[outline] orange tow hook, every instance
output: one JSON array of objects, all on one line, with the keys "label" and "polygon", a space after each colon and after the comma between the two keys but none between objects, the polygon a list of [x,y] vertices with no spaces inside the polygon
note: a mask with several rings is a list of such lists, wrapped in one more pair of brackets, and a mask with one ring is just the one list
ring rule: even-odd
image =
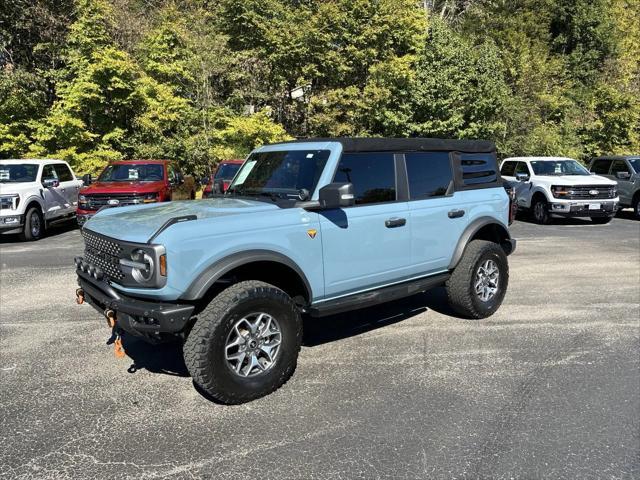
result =
[{"label": "orange tow hook", "polygon": [[113,328],[115,326],[116,320],[116,315],[114,311],[109,309],[104,312],[109,328]]},{"label": "orange tow hook", "polygon": [[114,342],[114,353],[116,358],[122,358],[125,356],[125,352],[124,348],[122,344],[122,341],[120,336],[118,336]]},{"label": "orange tow hook", "polygon": [[84,302],[84,293],[83,289],[79,288],[76,291],[76,300],[77,304],[83,304]]}]

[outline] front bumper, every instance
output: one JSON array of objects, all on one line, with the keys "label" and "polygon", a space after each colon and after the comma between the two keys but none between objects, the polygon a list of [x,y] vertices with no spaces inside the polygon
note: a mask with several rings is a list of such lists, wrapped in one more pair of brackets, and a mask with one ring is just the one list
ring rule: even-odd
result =
[{"label": "front bumper", "polygon": [[97,280],[81,270],[77,268],[78,282],[85,301],[103,314],[108,310],[112,310],[115,314],[117,326],[134,335],[142,337],[150,341],[161,341],[167,334],[174,335],[183,331],[191,319],[195,306],[190,304],[180,304],[164,302],[155,302],[126,296],[116,290],[104,280]]},{"label": "front bumper", "polygon": [[617,200],[595,200],[588,202],[581,201],[579,202],[572,201],[560,202],[552,202],[549,206],[549,213],[567,217],[603,217],[615,215],[618,208],[618,201]]},{"label": "front bumper", "polygon": [[[23,229],[24,221],[24,215],[7,215],[5,216],[0,216],[0,234],[10,234],[21,233]],[[7,219],[12,219],[13,221],[6,223]]]}]

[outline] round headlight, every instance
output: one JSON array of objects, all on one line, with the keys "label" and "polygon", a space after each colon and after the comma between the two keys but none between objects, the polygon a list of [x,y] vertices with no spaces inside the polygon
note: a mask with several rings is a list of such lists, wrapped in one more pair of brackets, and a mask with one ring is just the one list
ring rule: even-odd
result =
[{"label": "round headlight", "polygon": [[135,250],[131,255],[132,260],[140,264],[144,265],[144,268],[134,267],[132,269],[132,275],[135,280],[140,283],[145,283],[149,282],[152,278],[154,273],[154,267],[155,267],[153,258],[149,254],[142,250]]}]

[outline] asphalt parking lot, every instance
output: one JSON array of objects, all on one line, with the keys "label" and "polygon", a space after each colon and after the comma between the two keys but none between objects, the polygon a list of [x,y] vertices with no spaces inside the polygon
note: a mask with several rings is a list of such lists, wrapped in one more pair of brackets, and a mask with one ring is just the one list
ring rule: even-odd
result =
[{"label": "asphalt parking lot", "polygon": [[105,322],[91,307],[74,303],[75,278],[71,259],[82,250],[78,229],[60,229],[44,240],[31,244],[0,241],[0,478],[248,478],[281,479],[558,478],[640,478],[640,224],[625,213],[608,225],[598,226],[579,220],[540,226],[518,220],[511,229],[519,248],[510,259],[511,279],[504,305],[494,317],[478,322],[450,317],[440,289],[385,306],[305,323],[305,342],[295,376],[278,392],[252,403],[231,407],[214,404],[194,390],[176,346],[153,348],[134,340],[124,343],[131,358],[115,359]]}]

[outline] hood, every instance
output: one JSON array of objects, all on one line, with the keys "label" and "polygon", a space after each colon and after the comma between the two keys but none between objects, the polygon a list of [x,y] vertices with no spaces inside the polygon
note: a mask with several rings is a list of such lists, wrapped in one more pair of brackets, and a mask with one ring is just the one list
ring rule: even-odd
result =
[{"label": "hood", "polygon": [[123,194],[150,193],[158,191],[164,187],[164,182],[162,181],[147,182],[133,181],[128,181],[124,182],[121,181],[117,182],[96,182],[82,189],[80,193],[84,195],[91,194]]},{"label": "hood", "polygon": [[609,186],[613,185],[617,185],[617,182],[601,176],[595,175],[563,175],[559,176],[555,175],[535,175],[535,181],[543,181],[546,183],[553,185],[571,186],[590,185],[605,185]]},{"label": "hood", "polygon": [[189,215],[195,215],[198,221],[213,218],[220,218],[232,215],[238,215],[269,211],[280,208],[277,205],[259,201],[235,198],[213,198],[215,199],[178,201],[137,206],[117,207],[103,210],[96,214],[85,224],[85,228],[109,237],[137,243],[145,243],[171,218]]},{"label": "hood", "polygon": [[39,190],[42,189],[42,185],[37,182],[28,182],[14,183],[11,182],[7,183],[0,183],[0,195],[13,194],[19,194],[21,197],[28,194],[38,194]]}]

